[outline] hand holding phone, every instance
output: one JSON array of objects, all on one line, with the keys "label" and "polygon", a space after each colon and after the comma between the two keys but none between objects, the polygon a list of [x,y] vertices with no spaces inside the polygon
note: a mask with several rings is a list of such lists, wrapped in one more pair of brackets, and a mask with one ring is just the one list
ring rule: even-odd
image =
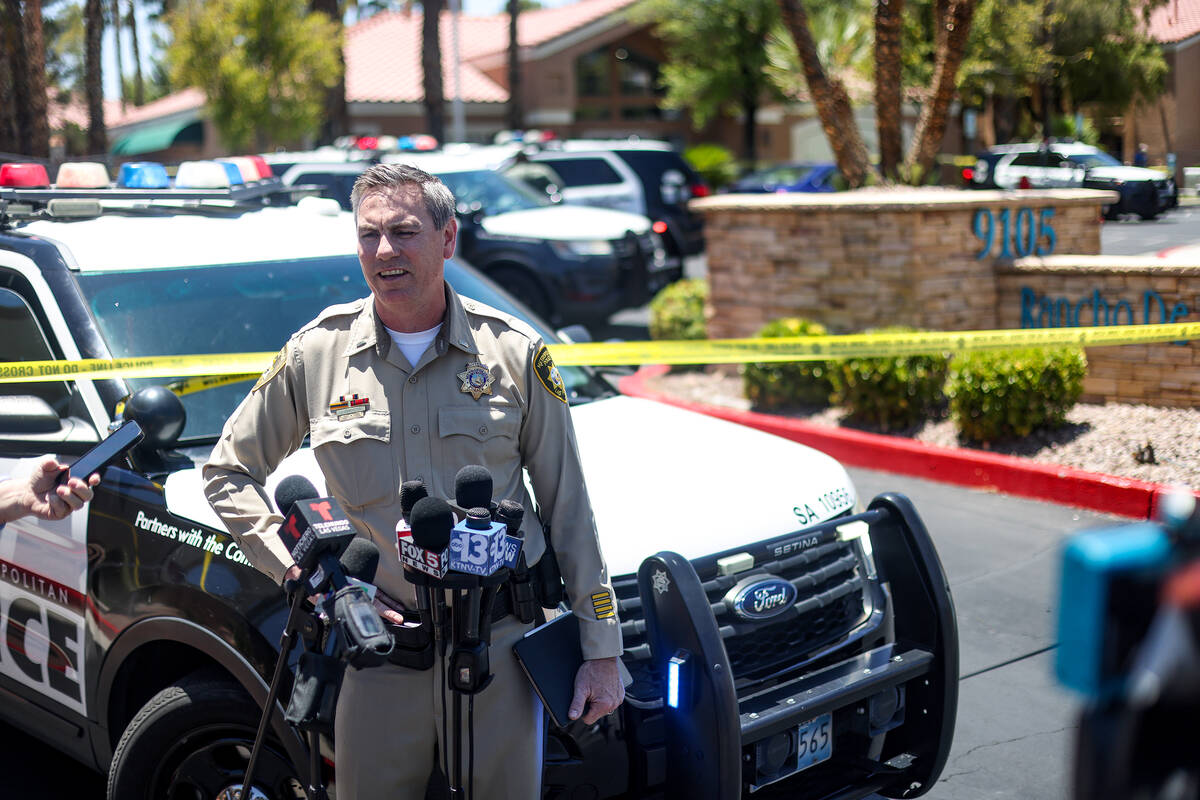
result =
[{"label": "hand holding phone", "polygon": [[84,480],[93,473],[98,472],[121,457],[144,438],[144,432],[135,420],[126,422],[119,428],[83,455],[66,469],[61,472],[56,482],[60,485],[66,482],[71,475],[75,475]]}]

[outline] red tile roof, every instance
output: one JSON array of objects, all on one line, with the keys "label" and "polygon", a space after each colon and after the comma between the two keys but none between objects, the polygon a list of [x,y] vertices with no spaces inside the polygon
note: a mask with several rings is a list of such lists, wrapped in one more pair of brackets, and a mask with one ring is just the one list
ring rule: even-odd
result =
[{"label": "red tile roof", "polygon": [[189,87],[173,93],[141,106],[127,104],[123,113],[120,109],[120,102],[106,100],[105,113],[106,128],[111,129],[166,117],[177,113],[204,108],[206,101],[206,94],[199,88]]},{"label": "red tile roof", "polygon": [[[420,56],[422,17],[416,13],[393,12],[376,15],[346,30],[346,99],[351,102],[420,102],[423,96]],[[458,26],[461,58],[462,100],[469,102],[507,102],[507,89],[489,78],[471,62],[506,50],[508,45],[508,18],[507,13],[484,17],[461,15]],[[522,47],[538,46],[630,6],[638,0],[581,0],[570,5],[524,12],[518,17],[518,39]],[[452,48],[452,15],[444,11],[439,23],[442,54],[444,96],[453,99]]]},{"label": "red tile roof", "polygon": [[1161,43],[1173,43],[1187,39],[1200,33],[1200,0],[1166,0],[1165,4],[1159,6],[1152,11],[1148,27],[1148,31],[1151,37]]}]

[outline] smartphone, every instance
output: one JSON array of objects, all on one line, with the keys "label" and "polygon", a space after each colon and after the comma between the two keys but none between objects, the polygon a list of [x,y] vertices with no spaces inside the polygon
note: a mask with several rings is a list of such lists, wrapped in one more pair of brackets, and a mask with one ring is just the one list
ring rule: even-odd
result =
[{"label": "smartphone", "polygon": [[136,421],[129,420],[94,447],[86,452],[76,461],[60,473],[57,479],[58,484],[64,483],[72,474],[86,480],[90,475],[99,471],[119,458],[144,438],[144,432]]}]

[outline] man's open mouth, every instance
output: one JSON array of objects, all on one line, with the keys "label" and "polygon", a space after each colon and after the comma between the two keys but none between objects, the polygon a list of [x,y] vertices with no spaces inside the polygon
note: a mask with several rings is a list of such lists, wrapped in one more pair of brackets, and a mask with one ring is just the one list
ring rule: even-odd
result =
[{"label": "man's open mouth", "polygon": [[379,277],[385,279],[391,279],[401,277],[410,274],[409,270],[402,268],[396,268],[392,269],[384,270],[378,273]]}]

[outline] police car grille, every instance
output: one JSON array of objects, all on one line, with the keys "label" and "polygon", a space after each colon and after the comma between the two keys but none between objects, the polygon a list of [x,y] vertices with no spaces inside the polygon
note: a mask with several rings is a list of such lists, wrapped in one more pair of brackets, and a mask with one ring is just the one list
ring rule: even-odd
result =
[{"label": "police car grille", "polygon": [[[860,624],[864,617],[864,583],[860,563],[851,544],[834,541],[783,559],[759,561],[752,570],[728,576],[718,576],[714,567],[698,573],[728,653],[735,680],[758,680],[790,666],[801,664]],[[628,692],[636,699],[650,701],[662,696],[661,678],[653,668],[636,575],[615,577],[613,584],[617,596],[625,649],[624,660],[635,681]],[[748,622],[735,618],[722,600],[733,585],[755,573],[787,579],[797,588],[797,597],[791,611],[778,618],[761,622]]]}]

